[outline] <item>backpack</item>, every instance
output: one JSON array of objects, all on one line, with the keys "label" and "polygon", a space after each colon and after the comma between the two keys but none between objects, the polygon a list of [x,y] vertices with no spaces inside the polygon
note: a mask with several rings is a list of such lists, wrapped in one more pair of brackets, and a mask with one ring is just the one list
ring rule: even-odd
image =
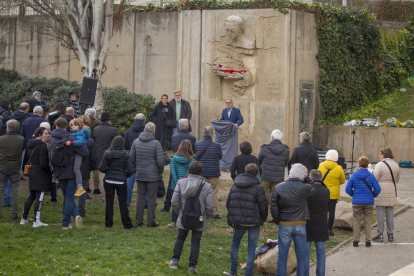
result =
[{"label": "backpack", "polygon": [[50,145],[49,150],[49,160],[52,165],[58,167],[66,167],[68,166],[70,162],[70,158],[67,152],[66,145],[64,144],[60,146],[54,146]]},{"label": "backpack", "polygon": [[182,208],[182,215],[181,222],[184,228],[184,229],[191,230],[197,230],[203,227],[203,214],[201,211],[200,203],[199,200],[199,196],[204,185],[204,181],[203,180],[194,196],[194,197],[187,198],[184,208],[183,210]]},{"label": "backpack", "polygon": [[402,159],[399,163],[399,167],[406,168],[411,168],[412,164],[412,162],[408,160],[407,161],[403,160]]}]

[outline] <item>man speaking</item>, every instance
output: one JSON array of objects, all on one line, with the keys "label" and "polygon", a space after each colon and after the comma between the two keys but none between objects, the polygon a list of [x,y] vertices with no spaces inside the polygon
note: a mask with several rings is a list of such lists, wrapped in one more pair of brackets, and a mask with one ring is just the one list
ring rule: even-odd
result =
[{"label": "man speaking", "polygon": [[244,122],[243,118],[239,109],[234,107],[233,105],[233,101],[231,99],[227,99],[226,102],[226,107],[222,112],[222,116],[220,120],[224,120],[232,122],[234,124],[235,128],[238,128]]}]

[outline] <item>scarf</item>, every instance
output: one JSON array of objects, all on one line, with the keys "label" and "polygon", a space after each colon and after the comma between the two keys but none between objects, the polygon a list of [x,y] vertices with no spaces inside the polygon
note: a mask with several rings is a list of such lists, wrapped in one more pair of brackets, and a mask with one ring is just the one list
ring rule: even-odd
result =
[{"label": "scarf", "polygon": [[78,118],[81,116],[81,108],[78,100],[73,100],[69,99],[70,104],[73,109],[74,107],[75,112],[75,116],[73,117]]}]

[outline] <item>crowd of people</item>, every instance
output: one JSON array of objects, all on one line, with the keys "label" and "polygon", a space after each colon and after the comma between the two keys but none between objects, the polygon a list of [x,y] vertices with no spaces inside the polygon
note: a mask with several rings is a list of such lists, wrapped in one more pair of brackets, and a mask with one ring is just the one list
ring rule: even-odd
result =
[{"label": "crowd of people", "polygon": [[[100,194],[105,191],[105,227],[113,227],[113,209],[115,193],[117,194],[122,223],[125,229],[137,228],[144,225],[144,215],[147,208],[147,227],[159,227],[155,214],[158,197],[165,197],[163,212],[170,212],[172,207],[170,228],[178,228],[172,259],[167,263],[172,269],[177,268],[186,238],[191,230],[191,248],[188,267],[189,274],[196,274],[202,234],[208,227],[208,219],[222,219],[219,209],[219,178],[221,174],[219,161],[223,156],[221,145],[213,140],[214,130],[212,126],[204,126],[203,137],[199,142],[191,133],[191,105],[181,98],[181,92],[176,90],[172,101],[168,102],[168,95],[164,94],[152,113],[152,124],[142,112],[136,115],[132,126],[122,138],[117,127],[111,124],[111,115],[107,112],[102,113],[99,121],[94,108],[88,108],[83,116],[75,93],[71,92],[66,102],[59,102],[46,114],[48,107],[41,97],[41,93],[36,91],[30,101],[21,103],[18,111],[11,113],[9,100],[0,100],[0,114],[2,122],[0,137],[0,198],[4,198],[5,206],[10,206],[13,221],[18,219],[18,193],[19,183],[22,179],[22,170],[29,171],[29,194],[23,208],[20,224],[27,224],[30,210],[34,202],[34,216],[33,227],[47,226],[41,219],[41,210],[45,195],[50,192],[52,205],[57,203],[56,186],[60,188],[64,196],[62,230],[71,229],[72,217],[78,230],[83,228],[83,219],[86,215],[86,199],[91,196],[87,193]],[[336,204],[340,195],[340,186],[346,182],[342,166],[338,165],[338,152],[330,149],[326,154],[326,160],[320,163],[317,151],[310,142],[311,136],[307,131],[300,134],[300,145],[294,149],[291,155],[287,146],[282,143],[283,133],[277,129],[270,134],[270,142],[262,145],[257,157],[252,154],[252,145],[244,140],[240,145],[241,154],[234,158],[230,173],[234,181],[226,201],[227,223],[234,228],[231,246],[231,270],[224,275],[237,275],[239,246],[244,234],[248,232],[247,261],[244,275],[252,275],[255,257],[255,252],[261,229],[265,222],[279,224],[278,240],[279,252],[276,275],[286,275],[288,253],[293,238],[297,260],[297,275],[308,275],[311,243],[315,244],[317,258],[316,275],[325,275],[325,242],[332,236]],[[391,148],[380,148],[380,161],[373,172],[368,171],[369,159],[363,156],[358,159],[359,169],[350,177],[345,190],[352,198],[353,213],[355,220],[353,245],[357,247],[360,241],[360,227],[364,225],[366,247],[371,246],[371,222],[374,204],[377,208],[378,224],[377,234],[372,241],[383,242],[385,214],[388,241],[393,241],[393,215],[392,208],[396,203],[396,184],[399,180],[399,166],[394,162]],[[228,99],[223,114],[224,119],[233,118],[237,127],[244,122],[239,110],[233,107],[232,100]],[[137,183],[137,194],[135,223],[130,219],[129,208],[135,183]],[[166,189],[163,180],[164,167],[170,164],[170,178]],[[167,140],[171,142],[172,158],[166,155]],[[88,187],[91,175],[93,179],[93,191]],[[284,179],[286,167],[289,179]],[[268,221],[269,209],[272,220]],[[77,196],[79,201],[78,206],[75,201]]]}]

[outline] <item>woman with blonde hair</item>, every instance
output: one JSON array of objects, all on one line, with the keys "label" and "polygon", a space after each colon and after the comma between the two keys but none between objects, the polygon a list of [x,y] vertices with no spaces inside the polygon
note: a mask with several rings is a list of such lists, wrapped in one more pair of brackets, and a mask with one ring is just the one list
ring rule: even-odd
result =
[{"label": "woman with blonde hair", "polygon": [[83,122],[84,127],[85,126],[90,126],[91,122],[91,120],[89,116],[87,115],[83,115],[78,118]]},{"label": "woman with blonde hair", "polygon": [[[188,170],[191,163],[195,161],[195,156],[191,142],[185,138],[181,143],[177,151],[171,160],[170,166],[171,178],[171,183],[169,189],[174,191],[178,180],[188,174]],[[175,226],[178,216],[173,209],[172,214],[172,223],[166,226],[170,228],[176,227]],[[171,197],[173,192],[170,191]]]},{"label": "woman with blonde hair", "polygon": [[394,241],[393,232],[394,228],[393,219],[393,208],[397,203],[397,192],[396,183],[398,183],[400,178],[400,172],[399,165],[393,159],[394,157],[390,147],[385,147],[380,149],[379,157],[381,162],[377,163],[373,173],[381,188],[381,192],[375,200],[375,204],[377,212],[377,222],[378,220],[377,235],[372,240],[375,242],[383,242],[384,220],[384,214],[385,212],[388,239],[389,243]]}]

